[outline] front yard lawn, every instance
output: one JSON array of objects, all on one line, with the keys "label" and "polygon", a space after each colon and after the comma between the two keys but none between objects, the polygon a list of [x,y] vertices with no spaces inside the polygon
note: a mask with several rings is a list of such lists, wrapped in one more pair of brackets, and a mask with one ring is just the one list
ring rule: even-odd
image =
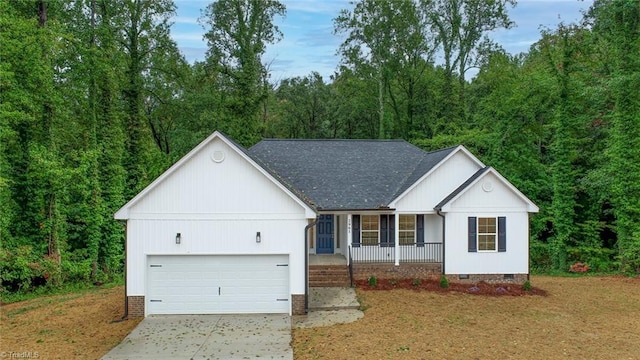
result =
[{"label": "front yard lawn", "polygon": [[640,359],[640,279],[617,277],[553,277],[533,276],[531,282],[533,286],[546,290],[548,296],[487,296],[459,293],[440,293],[399,289],[366,291],[356,289],[366,316],[358,322],[327,327],[295,329],[293,344],[295,359],[565,359]]},{"label": "front yard lawn", "polygon": [[[365,310],[365,317],[354,323],[318,328],[293,329],[294,359],[568,359],[638,359],[640,352],[640,279],[617,277],[549,277],[533,276],[532,285],[546,291],[548,296],[486,296],[456,292],[448,293],[408,290],[356,290]],[[139,319],[113,323],[123,314],[123,286],[73,294],[50,296],[2,306],[0,318],[0,353],[38,353],[40,359],[98,359],[116,345],[139,323]]]},{"label": "front yard lawn", "polygon": [[12,358],[35,359],[98,359],[119,343],[139,323],[140,319],[117,322],[113,321],[122,318],[124,306],[124,287],[120,286],[113,288],[92,290],[62,295],[46,296],[16,303],[4,305],[0,308],[0,357],[8,359]]}]

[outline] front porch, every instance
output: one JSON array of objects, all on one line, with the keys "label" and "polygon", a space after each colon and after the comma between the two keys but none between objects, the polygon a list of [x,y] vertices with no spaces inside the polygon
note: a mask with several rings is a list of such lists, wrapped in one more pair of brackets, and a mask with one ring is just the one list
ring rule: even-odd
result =
[{"label": "front porch", "polygon": [[403,249],[402,253],[406,255],[412,254],[416,256],[402,257],[408,261],[402,261],[399,265],[395,265],[395,256],[379,256],[386,253],[381,250],[395,252],[394,248],[378,247],[377,251],[372,245],[356,249],[352,248],[347,253],[363,255],[356,258],[351,257],[351,261],[342,254],[321,255],[309,254],[309,287],[347,287],[352,286],[354,280],[365,280],[372,276],[383,279],[417,278],[421,279],[433,277],[439,277],[442,273],[442,262],[435,259],[441,259],[441,251],[437,254],[433,253],[438,246],[426,246],[422,249],[416,251],[407,249]]}]

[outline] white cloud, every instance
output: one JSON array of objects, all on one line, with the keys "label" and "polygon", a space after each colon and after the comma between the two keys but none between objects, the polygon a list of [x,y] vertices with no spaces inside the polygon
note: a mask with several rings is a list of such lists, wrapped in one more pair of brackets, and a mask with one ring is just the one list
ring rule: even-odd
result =
[{"label": "white cloud", "polygon": [[172,19],[174,23],[179,24],[183,24],[198,25],[199,27],[198,19],[197,17],[179,16],[177,16]]},{"label": "white cloud", "polygon": [[178,42],[183,41],[200,41],[205,42],[203,39],[203,33],[201,32],[172,32],[171,36],[174,40]]}]

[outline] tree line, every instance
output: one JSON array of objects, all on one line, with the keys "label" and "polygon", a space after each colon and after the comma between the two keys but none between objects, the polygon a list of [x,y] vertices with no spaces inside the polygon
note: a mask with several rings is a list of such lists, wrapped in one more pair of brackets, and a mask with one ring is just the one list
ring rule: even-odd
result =
[{"label": "tree line", "polygon": [[315,73],[274,83],[263,57],[268,45],[283,39],[275,20],[286,15],[286,7],[277,0],[216,0],[204,8],[200,19],[209,48],[204,61],[188,64],[169,35],[176,6],[171,0],[0,0],[0,273],[3,291],[25,291],[41,285],[110,281],[122,276],[124,252],[124,226],[113,219],[113,213],[163,171],[214,130],[221,130],[245,147],[265,138],[402,138],[428,151],[461,143],[497,169],[542,209],[531,220],[531,265],[534,271],[566,271],[573,262],[585,262],[596,271],[634,273],[640,270],[640,2],[627,0],[596,0],[579,22],[544,30],[526,54],[510,54],[488,38],[490,31],[514,26],[508,15],[516,0],[356,0],[334,19],[334,32],[345,39],[338,50],[342,62],[328,80]]}]

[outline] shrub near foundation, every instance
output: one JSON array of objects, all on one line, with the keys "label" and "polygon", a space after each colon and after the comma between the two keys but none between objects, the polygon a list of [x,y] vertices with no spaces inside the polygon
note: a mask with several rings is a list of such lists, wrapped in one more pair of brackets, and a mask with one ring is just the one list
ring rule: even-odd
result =
[{"label": "shrub near foundation", "polygon": [[444,289],[449,288],[449,282],[447,278],[443,275],[440,279],[440,287]]}]

